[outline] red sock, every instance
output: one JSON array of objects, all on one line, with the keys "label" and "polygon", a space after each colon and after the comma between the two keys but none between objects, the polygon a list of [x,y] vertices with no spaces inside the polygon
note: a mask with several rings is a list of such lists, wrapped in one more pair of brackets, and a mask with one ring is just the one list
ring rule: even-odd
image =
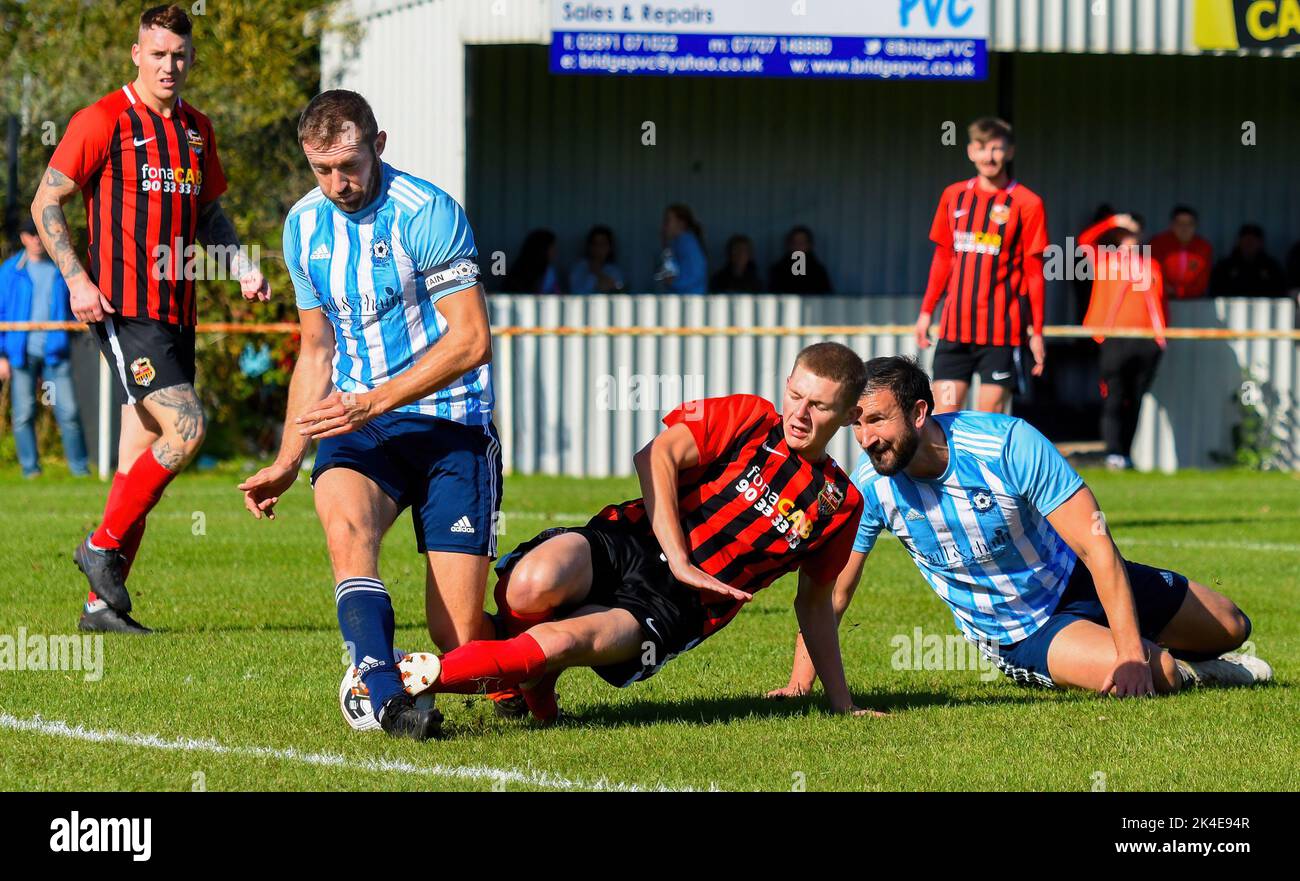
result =
[{"label": "red sock", "polygon": [[525,701],[532,715],[538,721],[547,724],[554,722],[558,717],[558,704],[555,689],[556,683],[563,669],[545,674],[533,687],[521,689]]},{"label": "red sock", "polygon": [[441,671],[435,691],[445,693],[474,694],[481,692],[501,691],[520,682],[536,678],[545,672],[546,656],[535,639],[525,634],[506,641],[474,640],[442,656]]},{"label": "red sock", "polygon": [[158,463],[151,449],[146,451],[133,463],[129,472],[125,477],[120,491],[114,486],[103,521],[91,538],[92,544],[101,549],[122,549],[132,529],[139,527],[142,531],[145,517],[159,501],[165,488],[177,474]]},{"label": "red sock", "polygon": [[147,517],[141,519],[137,524],[133,525],[122,541],[120,551],[125,558],[123,570],[123,579],[127,578],[133,565],[137,558],[137,554],[147,525]]}]

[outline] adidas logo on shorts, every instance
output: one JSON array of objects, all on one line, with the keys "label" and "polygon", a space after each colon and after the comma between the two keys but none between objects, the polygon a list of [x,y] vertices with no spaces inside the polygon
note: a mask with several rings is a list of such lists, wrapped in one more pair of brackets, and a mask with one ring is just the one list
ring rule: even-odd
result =
[{"label": "adidas logo on shorts", "polygon": [[475,531],[467,516],[463,515],[456,523],[451,526],[450,531],[458,533],[466,533],[473,534]]}]

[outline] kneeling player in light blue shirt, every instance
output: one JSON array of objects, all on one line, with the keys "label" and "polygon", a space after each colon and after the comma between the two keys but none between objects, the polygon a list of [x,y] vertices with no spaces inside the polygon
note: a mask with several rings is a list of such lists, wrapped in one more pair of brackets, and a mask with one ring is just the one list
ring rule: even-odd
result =
[{"label": "kneeling player in light blue shirt", "polygon": [[[835,609],[842,617],[858,584],[866,558],[883,530],[898,537],[931,589],[948,604],[959,630],[1008,676],[1020,684],[1043,687],[1072,686],[1125,697],[1171,692],[1195,684],[1244,685],[1269,680],[1272,668],[1254,656],[1231,653],[1251,634],[1251,620],[1228,598],[1176,572],[1123,560],[1091,490],[1048,440],[1024,420],[999,414],[965,411],[934,415],[930,380],[912,358],[889,357],[870,360],[861,416],[852,427],[863,454],[851,477],[866,502],[854,549],[835,586]],[[799,639],[790,684],[768,696],[781,697],[807,693],[816,673]]]}]

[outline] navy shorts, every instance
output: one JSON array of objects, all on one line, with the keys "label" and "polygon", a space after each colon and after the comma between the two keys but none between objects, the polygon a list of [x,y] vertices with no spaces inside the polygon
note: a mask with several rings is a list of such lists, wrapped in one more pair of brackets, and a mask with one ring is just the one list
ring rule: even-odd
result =
[{"label": "navy shorts", "polygon": [[[1025,640],[1006,646],[1000,646],[996,655],[992,655],[982,645],[980,650],[1010,678],[1021,685],[1054,688],[1048,667],[1048,652],[1052,641],[1061,630],[1079,619],[1109,626],[1089,569],[1078,561],[1055,610],[1046,623]],[[1188,578],[1176,572],[1124,561],[1134,598],[1140,633],[1144,639],[1154,642],[1181,607],[1188,590]]]},{"label": "navy shorts", "polygon": [[348,468],[371,479],[402,508],[410,507],[419,552],[440,551],[496,557],[496,520],[502,492],[502,469],[499,439],[494,425],[469,426],[428,415],[405,412],[385,412],[354,432],[321,440],[311,477],[313,486],[321,474],[332,468]]}]

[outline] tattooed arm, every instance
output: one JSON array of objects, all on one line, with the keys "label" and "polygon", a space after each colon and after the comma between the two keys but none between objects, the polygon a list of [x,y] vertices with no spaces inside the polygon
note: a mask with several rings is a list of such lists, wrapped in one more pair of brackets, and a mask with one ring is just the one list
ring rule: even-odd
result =
[{"label": "tattooed arm", "polygon": [[246,255],[233,224],[222,208],[220,199],[215,199],[200,209],[197,227],[197,238],[204,244],[216,248],[219,262],[235,278],[239,280],[243,297],[250,300],[256,297],[264,302],[270,299],[270,288],[259,269]]},{"label": "tattooed arm", "polygon": [[114,313],[114,309],[85,272],[72,244],[63,205],[73,198],[80,188],[77,183],[52,167],[48,167],[32,203],[31,212],[44,247],[69,285],[71,309],[77,319],[89,323],[103,321],[105,313]]}]

